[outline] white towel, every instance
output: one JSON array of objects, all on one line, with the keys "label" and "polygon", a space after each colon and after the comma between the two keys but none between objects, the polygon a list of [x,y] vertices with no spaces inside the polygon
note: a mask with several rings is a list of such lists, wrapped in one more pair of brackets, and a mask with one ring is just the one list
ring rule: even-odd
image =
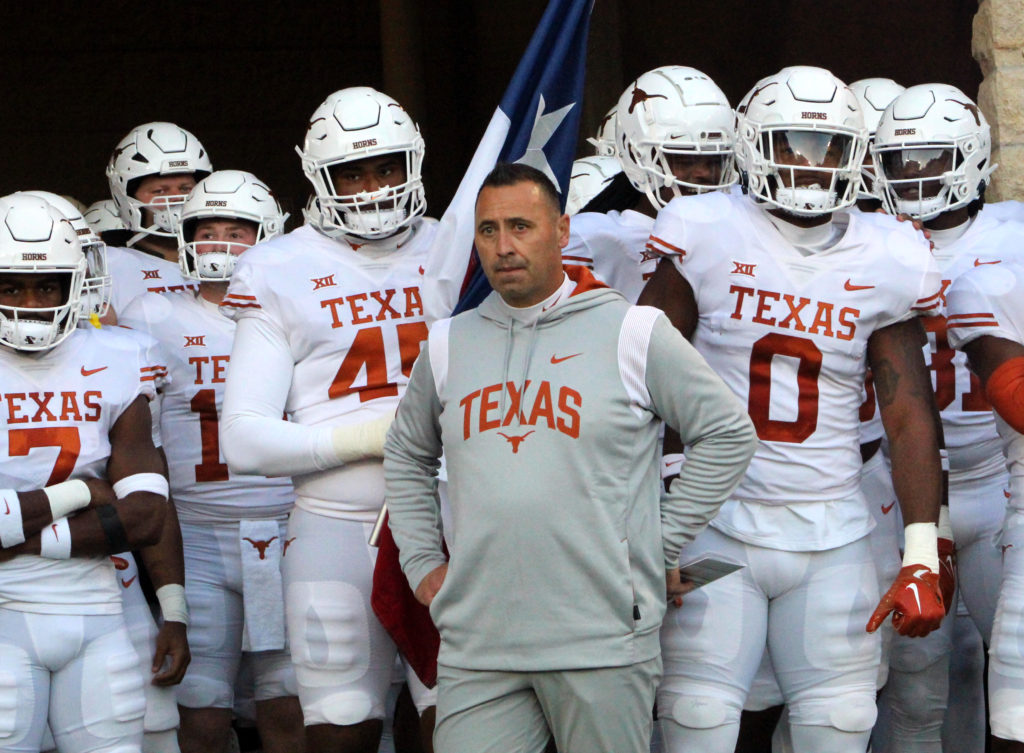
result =
[{"label": "white towel", "polygon": [[283,590],[281,570],[282,544],[278,522],[273,520],[242,520],[239,524],[243,592],[244,624],[242,647],[243,651],[256,651],[279,650],[285,648],[285,628]]}]

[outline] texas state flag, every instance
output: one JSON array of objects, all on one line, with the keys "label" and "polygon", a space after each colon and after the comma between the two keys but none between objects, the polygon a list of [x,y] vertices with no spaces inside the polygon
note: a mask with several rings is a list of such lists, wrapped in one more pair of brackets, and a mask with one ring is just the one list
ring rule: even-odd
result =
[{"label": "texas state flag", "polygon": [[[544,172],[559,188],[564,208],[578,135],[585,70],[587,37],[593,0],[550,0],[533,36],[451,202],[440,221],[435,249],[467,248],[473,245],[475,197],[483,180],[498,161],[526,163]],[[439,636],[427,609],[417,602],[398,564],[398,550],[386,524],[380,537],[373,584],[372,609],[424,684],[432,688],[436,683]],[[454,314],[477,306],[491,290],[478,264],[472,264]],[[449,254],[454,261],[465,257],[460,254]],[[444,277],[461,280],[461,273]]]}]

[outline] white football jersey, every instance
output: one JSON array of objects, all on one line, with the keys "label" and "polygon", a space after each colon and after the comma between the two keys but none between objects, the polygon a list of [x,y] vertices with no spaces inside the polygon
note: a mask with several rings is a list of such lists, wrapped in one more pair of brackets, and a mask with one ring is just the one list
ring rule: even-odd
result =
[{"label": "white football jersey", "polygon": [[[146,348],[124,330],[117,328],[77,328],[64,342],[46,353],[26,355],[0,348],[0,383],[4,401],[0,414],[0,487],[28,492],[70,479],[105,477],[110,450],[109,433],[115,422],[141,393],[151,399],[164,366],[148,362]],[[0,564],[0,606],[24,611],[57,614],[116,614],[122,611],[120,590],[115,580],[113,564],[108,556],[49,559],[34,555],[22,555]]]},{"label": "white football jersey", "polygon": [[569,242],[562,252],[563,263],[587,266],[601,282],[620,291],[631,302],[636,302],[648,278],[653,274],[660,255],[646,246],[654,224],[654,219],[632,210],[622,212],[612,211],[605,213],[586,212],[571,217]]},{"label": "white football jersey", "polygon": [[[946,295],[947,305],[948,337],[952,346],[958,349],[981,336],[992,336],[1024,344],[1024,256],[1018,254],[1011,260],[1003,260],[997,265],[985,265],[967,270],[955,280]],[[996,423],[1002,441],[1010,476],[1011,491],[1010,504],[1017,509],[1024,511],[1024,438],[996,415]]]},{"label": "white football jersey", "polygon": [[998,265],[1002,259],[1020,258],[1019,248],[1024,242],[1024,226],[1014,222],[1001,222],[984,211],[979,213],[961,237],[948,245],[933,250],[933,257],[940,274],[943,293],[941,315],[925,321],[930,346],[925,349],[926,358],[932,371],[936,402],[941,412],[946,447],[949,453],[950,473],[959,480],[984,477],[1002,472],[1004,465],[1000,441],[990,406],[984,396],[980,381],[968,368],[965,353],[953,349],[948,340],[945,292],[956,279],[968,270],[979,267]]},{"label": "white football jersey", "polygon": [[183,278],[178,264],[133,248],[113,247],[107,246],[107,260],[111,281],[111,306],[118,315],[124,310],[133,299],[147,292],[160,293],[198,289],[198,283]]},{"label": "white football jersey", "polygon": [[873,523],[860,495],[859,411],[862,404],[868,339],[874,331],[937,307],[938,285],[926,240],[910,226],[886,217],[840,213],[832,219],[842,234],[831,248],[806,255],[786,241],[765,212],[744,196],[712,193],[673,201],[659,214],[651,238],[652,247],[670,257],[695,291],[699,318],[693,342],[711,366],[747,405],[761,442],[742,483],[711,524],[739,539],[766,547],[799,551],[832,548],[866,535]]},{"label": "white football jersey", "polygon": [[1024,202],[1013,200],[1005,200],[1000,202],[990,203],[986,203],[983,207],[980,215],[991,219],[995,219],[1001,221],[1011,221],[1024,222]]},{"label": "white football jersey", "polygon": [[160,428],[169,468],[170,487],[180,520],[191,523],[236,522],[241,519],[284,518],[293,504],[294,492],[290,479],[231,474],[220,453],[219,424],[235,323],[220,314],[217,306],[196,294],[186,292],[165,295],[145,294],[135,299],[119,318],[120,323],[148,333],[161,343],[166,358],[170,380],[163,392]]},{"label": "white football jersey", "polygon": [[[233,317],[257,316],[278,330],[291,349],[294,367],[286,408],[289,420],[305,425],[338,425],[362,423],[395,411],[428,330],[427,297],[438,298],[438,288],[459,289],[451,283],[428,274],[431,246],[438,222],[419,219],[405,240],[384,251],[378,241],[372,251],[328,238],[308,225],[250,249],[240,258],[220,310]],[[384,500],[384,480],[381,460],[368,460],[294,478],[298,505],[322,515],[373,521]],[[438,306],[449,315],[454,299]]]}]

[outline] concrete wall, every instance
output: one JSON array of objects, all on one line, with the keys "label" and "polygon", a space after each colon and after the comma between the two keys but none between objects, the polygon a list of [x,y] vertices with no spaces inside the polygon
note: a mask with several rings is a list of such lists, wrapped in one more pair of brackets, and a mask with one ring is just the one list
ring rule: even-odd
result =
[{"label": "concrete wall", "polygon": [[1024,200],[1024,5],[1018,0],[982,0],[973,24],[973,54],[980,64],[984,77],[978,91],[978,103],[991,125],[993,142],[993,160],[1000,165],[994,175],[987,199],[994,201],[1009,199]]}]

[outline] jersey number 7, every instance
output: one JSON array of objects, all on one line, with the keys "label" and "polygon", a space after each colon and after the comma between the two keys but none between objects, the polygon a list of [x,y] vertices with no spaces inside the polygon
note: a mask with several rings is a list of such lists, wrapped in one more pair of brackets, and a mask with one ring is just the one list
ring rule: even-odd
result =
[{"label": "jersey number 7", "polygon": [[31,449],[47,447],[58,447],[59,451],[52,470],[45,486],[49,486],[67,480],[73,471],[80,452],[80,435],[77,427],[52,427],[46,428],[12,429],[8,430],[9,457],[28,456]]}]

